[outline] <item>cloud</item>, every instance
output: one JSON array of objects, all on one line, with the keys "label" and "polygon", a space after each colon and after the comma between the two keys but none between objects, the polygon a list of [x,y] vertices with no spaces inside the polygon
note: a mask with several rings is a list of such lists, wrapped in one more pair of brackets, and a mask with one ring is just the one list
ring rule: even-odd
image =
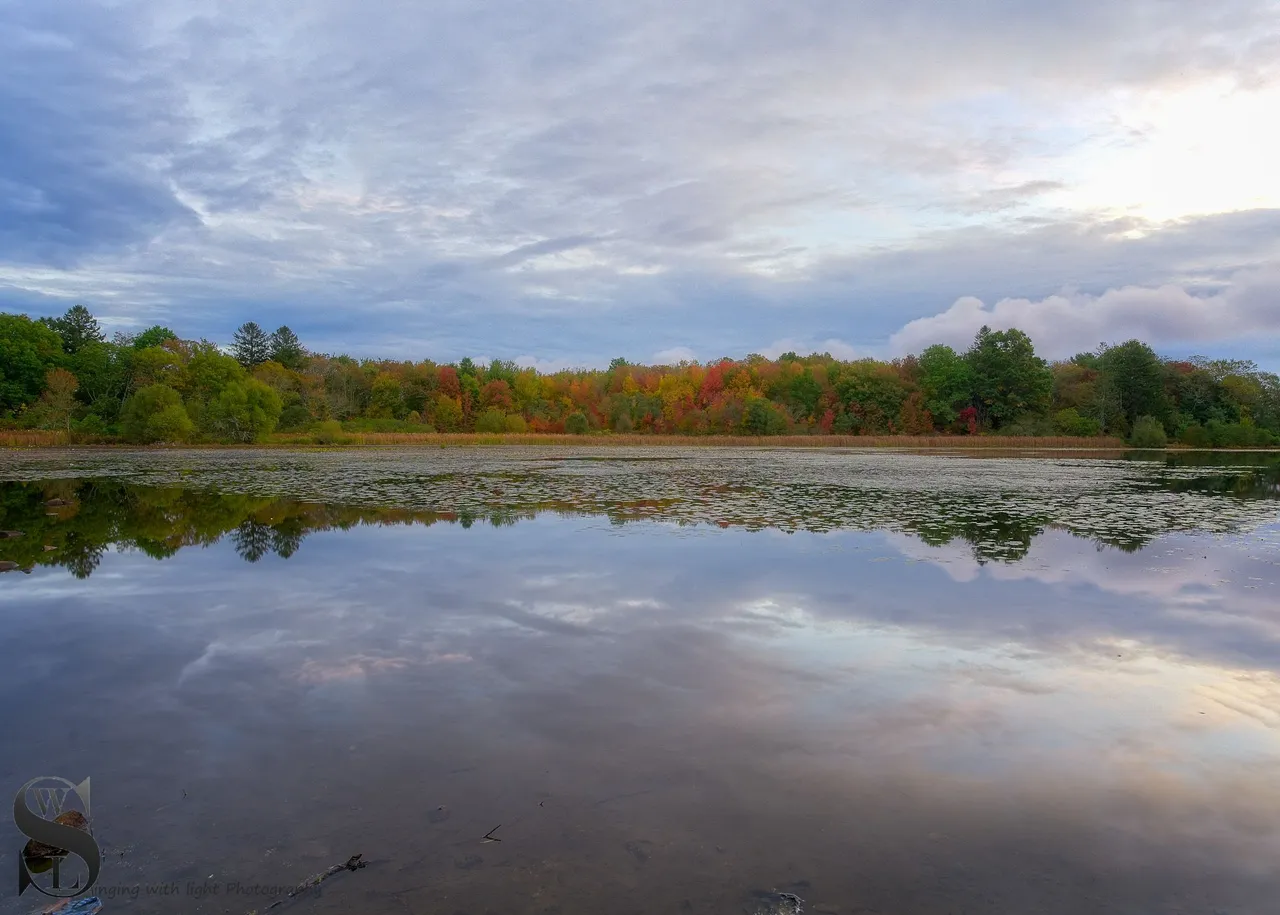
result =
[{"label": "cloud", "polygon": [[[120,327],[164,320],[187,334],[225,340],[241,320],[291,324],[314,349],[444,359],[481,351],[575,363],[618,352],[631,358],[668,345],[668,328],[679,321],[681,344],[705,356],[758,351],[765,340],[848,341],[856,351],[883,345],[892,332],[962,296],[1040,298],[1066,286],[1092,291],[1224,276],[1264,262],[1280,203],[1267,157],[1275,139],[1250,112],[1264,109],[1280,75],[1274,51],[1280,30],[1267,0],[1088,0],[1064,6],[1005,0],[973,8],[932,0],[850,4],[598,2],[397,3],[142,0],[122,8],[85,0],[50,6],[7,2],[0,57],[0,307],[52,314],[80,300]],[[1186,97],[1223,113],[1220,134],[1253,158],[1192,150],[1206,176],[1231,170],[1232,194],[1207,179],[1195,201],[1253,213],[1181,212],[1177,222],[1144,224],[1145,239],[1122,237],[1141,218],[1103,192],[1118,149],[1129,172],[1181,143]],[[1250,102],[1218,105],[1204,86]]]},{"label": "cloud", "polygon": [[865,349],[835,338],[830,338],[819,342],[807,341],[800,341],[790,338],[785,338],[774,342],[758,351],[762,354],[774,360],[784,353],[791,352],[801,355],[808,355],[814,353],[827,353],[838,359],[849,360],[864,358],[871,354]]},{"label": "cloud", "polygon": [[684,346],[677,346],[661,350],[653,354],[652,360],[654,364],[665,365],[673,365],[682,362],[692,362],[697,360],[697,355],[691,348]]},{"label": "cloud", "polygon": [[964,348],[984,324],[994,329],[1020,328],[1031,336],[1041,354],[1051,358],[1066,358],[1075,353],[1093,349],[1101,342],[1112,343],[1138,337],[1155,345],[1201,343],[1280,335],[1280,269],[1267,269],[1236,276],[1222,293],[1197,295],[1180,286],[1143,287],[1127,286],[1096,295],[1066,292],[1037,300],[1003,299],[989,307],[975,297],[963,297],[941,314],[911,321],[890,339],[895,352],[917,352],[937,342]]},{"label": "cloud", "polygon": [[124,19],[95,4],[75,2],[54,6],[4,3],[6,26],[0,33],[0,202],[0,261],[70,267],[92,252],[146,242],[173,224],[193,225],[197,220],[152,161],[157,150],[181,137],[182,126],[172,110],[174,87],[169,80],[141,76],[130,63],[144,52]]}]

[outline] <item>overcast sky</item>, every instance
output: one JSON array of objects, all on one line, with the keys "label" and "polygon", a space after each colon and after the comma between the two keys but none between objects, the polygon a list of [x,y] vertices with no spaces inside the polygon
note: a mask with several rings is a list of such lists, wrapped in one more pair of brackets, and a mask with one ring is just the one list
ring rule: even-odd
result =
[{"label": "overcast sky", "polygon": [[1280,368],[1280,6],[1276,0],[516,0],[0,0],[0,310],[52,315],[83,302],[113,331],[166,323],[183,335],[226,342],[241,321],[291,325],[311,349],[403,358],[517,358],[546,367],[800,351],[889,357],[941,341],[964,347],[981,324],[1022,327],[1051,359],[1138,335],[1169,355],[1225,354]]}]

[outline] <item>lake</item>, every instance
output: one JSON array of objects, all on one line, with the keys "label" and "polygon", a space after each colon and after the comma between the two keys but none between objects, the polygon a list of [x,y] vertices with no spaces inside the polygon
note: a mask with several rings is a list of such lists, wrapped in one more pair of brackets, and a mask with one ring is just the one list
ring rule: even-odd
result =
[{"label": "lake", "polygon": [[[0,530],[0,559],[18,566],[0,576],[0,691],[5,723],[0,786],[13,793],[34,776],[90,777],[104,912],[247,912],[283,898],[283,890],[359,852],[369,863],[271,911],[427,915],[713,913],[1029,913],[1263,913],[1280,907],[1280,456],[1205,454],[1168,458],[668,448],[33,452],[0,454]],[[51,901],[11,883],[0,890],[0,912],[30,912]],[[25,838],[5,815],[2,871],[11,882]]]}]

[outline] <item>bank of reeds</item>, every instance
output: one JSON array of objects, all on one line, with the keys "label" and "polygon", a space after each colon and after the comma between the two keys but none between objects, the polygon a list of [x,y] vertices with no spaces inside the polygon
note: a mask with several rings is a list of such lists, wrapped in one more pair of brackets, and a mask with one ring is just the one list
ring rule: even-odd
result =
[{"label": "bank of reeds", "polygon": [[54,447],[72,444],[69,432],[58,430],[6,430],[0,429],[0,447]]}]

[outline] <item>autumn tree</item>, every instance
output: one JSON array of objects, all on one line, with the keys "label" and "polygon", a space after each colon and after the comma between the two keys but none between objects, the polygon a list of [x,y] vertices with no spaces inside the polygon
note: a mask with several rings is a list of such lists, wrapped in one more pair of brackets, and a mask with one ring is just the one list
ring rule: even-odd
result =
[{"label": "autumn tree", "polygon": [[70,429],[72,416],[77,406],[76,393],[80,385],[74,374],[62,368],[53,368],[46,373],[44,389],[36,406],[36,412],[41,426],[47,428]]},{"label": "autumn tree", "polygon": [[461,405],[457,399],[443,394],[438,395],[432,409],[430,420],[435,429],[442,432],[455,432],[460,430],[463,422],[463,414]]},{"label": "autumn tree", "polygon": [[369,405],[365,414],[371,418],[387,418],[402,419],[407,412],[404,401],[403,389],[400,380],[389,372],[381,372],[374,380],[371,386]]}]

